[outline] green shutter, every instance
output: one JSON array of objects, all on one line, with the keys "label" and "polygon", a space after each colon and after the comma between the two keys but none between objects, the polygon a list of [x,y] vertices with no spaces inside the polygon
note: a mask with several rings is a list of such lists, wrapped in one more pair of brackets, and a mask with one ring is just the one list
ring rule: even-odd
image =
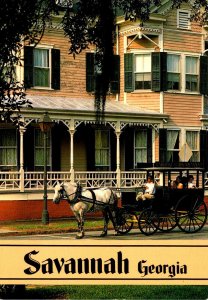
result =
[{"label": "green shutter", "polygon": [[113,55],[112,62],[112,72],[110,85],[112,94],[113,93],[119,93],[120,89],[120,56],[118,55]]},{"label": "green shutter", "polygon": [[167,53],[165,52],[152,52],[152,91],[158,92],[167,90]]},{"label": "green shutter", "polygon": [[200,93],[204,95],[208,95],[208,57],[206,56],[201,56],[200,59]]},{"label": "green shutter", "polygon": [[132,53],[125,53],[124,56],[124,77],[125,75],[124,81],[125,79],[124,86],[125,84],[124,91],[127,92],[132,92],[134,90],[133,75],[134,75],[133,70],[133,59],[134,57]]},{"label": "green shutter", "polygon": [[33,86],[33,49],[34,49],[33,47],[25,46],[24,49],[24,83],[26,88],[29,88]]},{"label": "green shutter", "polygon": [[60,50],[58,49],[52,49],[52,82],[51,86],[53,89],[58,90],[60,89]]},{"label": "green shutter", "polygon": [[86,53],[86,91],[89,92],[94,92],[95,90],[95,76],[94,72],[95,68],[94,55],[94,53]]},{"label": "green shutter", "polygon": [[152,128],[147,128],[147,163],[152,163]]},{"label": "green shutter", "polygon": [[208,131],[204,130],[200,130],[200,161],[201,165],[205,168],[206,172],[208,169]]},{"label": "green shutter", "polygon": [[160,163],[162,163],[166,162],[167,158],[167,129],[161,128],[163,129],[159,129],[159,159]]}]

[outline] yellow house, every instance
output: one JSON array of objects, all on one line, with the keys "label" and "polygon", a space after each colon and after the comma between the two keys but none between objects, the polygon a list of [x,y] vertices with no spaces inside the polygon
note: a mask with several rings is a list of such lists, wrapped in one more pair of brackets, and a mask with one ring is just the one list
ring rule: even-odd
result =
[{"label": "yellow house", "polygon": [[[57,181],[73,180],[90,187],[108,186],[120,188],[141,185],[145,179],[146,174],[136,169],[140,166],[145,166],[155,163],[176,163],[182,161],[207,164],[207,143],[206,132],[208,107],[207,58],[208,40],[206,28],[190,20],[190,5],[186,3],[179,9],[172,9],[170,1],[162,1],[160,7],[152,7],[150,19],[140,27],[140,21],[134,22],[126,21],[122,15],[117,17],[117,31],[114,60],[114,70],[105,109],[105,120],[98,125],[96,122],[94,104],[94,79],[98,70],[95,65],[94,50],[90,49],[74,58],[68,54],[68,41],[64,36],[59,17],[54,17],[54,23],[48,27],[38,47],[24,46],[24,66],[17,69],[20,79],[24,79],[27,86],[27,97],[32,100],[33,109],[23,109],[21,113],[25,126],[17,130],[9,124],[0,124],[0,201],[1,211],[0,220],[16,219],[39,218],[42,205],[43,177],[43,135],[38,124],[42,115],[47,111],[54,124],[47,138],[47,157],[49,204],[50,215],[55,217],[69,215],[64,206],[58,214],[51,203],[52,190]],[[184,152],[184,146],[188,151]]]}]

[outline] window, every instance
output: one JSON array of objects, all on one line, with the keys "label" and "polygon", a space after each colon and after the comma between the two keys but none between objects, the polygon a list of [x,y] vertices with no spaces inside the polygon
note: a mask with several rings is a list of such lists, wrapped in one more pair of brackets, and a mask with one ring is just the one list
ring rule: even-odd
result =
[{"label": "window", "polygon": [[180,56],[178,55],[168,54],[167,57],[167,89],[170,90],[180,90]]},{"label": "window", "polygon": [[100,168],[100,167],[104,170],[108,170],[110,165],[110,138],[109,131],[105,130],[95,130],[95,166]]},{"label": "window", "polygon": [[190,29],[190,12],[185,10],[178,10],[177,13],[177,27],[180,29],[186,29],[184,30]]},{"label": "window", "polygon": [[[43,132],[39,129],[35,129],[34,146],[34,160],[35,168],[36,170],[40,170],[43,169],[44,165],[44,153],[43,136]],[[47,151],[47,166],[49,167],[51,162],[50,161],[50,156],[51,158],[50,151],[50,133],[48,133],[47,138]]]},{"label": "window", "polygon": [[186,141],[189,146],[191,149],[193,154],[192,155],[190,159],[190,161],[195,162],[199,162],[199,132],[195,131],[186,131]]},{"label": "window", "polygon": [[143,129],[139,130],[138,129],[135,133],[135,165],[136,167],[137,163],[146,163],[147,161],[147,130]]},{"label": "window", "polygon": [[9,167],[13,166],[17,166],[17,144],[16,131],[12,129],[5,129],[0,131],[0,166],[5,166]]},{"label": "window", "polygon": [[178,162],[179,160],[179,131],[177,130],[167,130],[167,162]]},{"label": "window", "polygon": [[150,54],[144,54],[142,55],[135,55],[135,90],[142,89],[151,89],[151,58]]},{"label": "window", "polygon": [[50,87],[50,76],[49,57],[49,50],[45,49],[34,49],[34,57],[33,55],[34,60],[33,62],[34,68],[34,86],[43,87]]},{"label": "window", "polygon": [[198,79],[199,75],[198,66],[198,58],[196,57],[191,57],[187,56],[186,59],[186,90],[189,91],[197,91],[198,89]]},{"label": "window", "polygon": [[[101,75],[102,74],[102,70],[100,65],[96,63],[96,54],[94,53],[86,53],[86,91],[91,93],[96,91],[95,90],[95,83],[97,76]],[[113,55],[112,60],[112,68],[113,72],[112,72],[110,80],[109,91],[112,93],[119,93],[120,89],[120,56],[118,55]]]},{"label": "window", "polygon": [[25,46],[24,49],[24,81],[27,88],[33,87],[40,88],[45,88],[60,89],[60,49],[45,48],[47,47],[41,48],[37,48]]}]

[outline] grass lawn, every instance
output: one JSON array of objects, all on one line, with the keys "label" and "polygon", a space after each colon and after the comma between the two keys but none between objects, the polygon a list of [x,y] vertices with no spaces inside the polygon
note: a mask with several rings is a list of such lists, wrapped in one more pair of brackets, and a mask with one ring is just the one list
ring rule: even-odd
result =
[{"label": "grass lawn", "polygon": [[[19,232],[22,234],[32,234],[56,232],[68,232],[77,231],[77,222],[73,217],[69,219],[51,220],[48,225],[43,225],[41,221],[42,220],[25,221],[1,222],[0,225],[1,228]],[[103,219],[86,219],[85,224],[85,230],[102,230],[103,226]],[[112,227],[111,221],[109,224],[109,228],[113,228]]]},{"label": "grass lawn", "polygon": [[208,299],[208,286],[143,286],[122,286],[114,285],[116,286],[94,285],[83,285],[77,286],[74,285],[70,286],[27,286],[25,295],[24,299],[169,299],[167,300],[176,299]]}]

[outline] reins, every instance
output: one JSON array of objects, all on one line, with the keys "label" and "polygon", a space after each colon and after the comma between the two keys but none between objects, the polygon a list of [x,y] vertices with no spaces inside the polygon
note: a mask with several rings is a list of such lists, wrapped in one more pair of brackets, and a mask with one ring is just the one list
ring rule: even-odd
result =
[{"label": "reins", "polygon": [[[67,193],[63,185],[62,188],[62,192],[61,192],[63,195],[63,191],[68,201],[70,196],[75,195],[74,198],[75,199],[70,200],[70,204],[75,204],[80,201],[86,202],[88,203],[92,203],[92,209],[91,207],[92,212],[94,210],[94,206],[97,205],[106,206],[110,205],[111,198],[113,194],[113,192],[111,189],[111,196],[109,199],[108,203],[105,203],[101,201],[97,200],[96,201],[96,196],[94,192],[94,190],[100,189],[99,188],[91,189],[87,189],[84,191],[88,191],[91,193],[92,197],[93,198],[89,198],[82,195],[82,190],[83,192],[82,186],[79,184],[77,184],[77,188],[76,191],[70,194]],[[110,188],[105,188],[108,189]]]}]

